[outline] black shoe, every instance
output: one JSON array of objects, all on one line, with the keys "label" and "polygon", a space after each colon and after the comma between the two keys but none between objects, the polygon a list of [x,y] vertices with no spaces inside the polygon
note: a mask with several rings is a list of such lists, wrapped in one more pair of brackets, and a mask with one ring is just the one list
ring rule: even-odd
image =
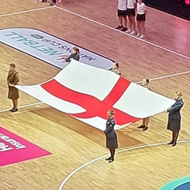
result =
[{"label": "black shoe", "polygon": [[143,130],[144,131],[148,130],[148,127],[144,127]]},{"label": "black shoe", "polygon": [[169,145],[170,145],[174,143],[175,142],[171,141],[166,144]]},{"label": "black shoe", "polygon": [[126,27],[124,27],[120,30],[124,32],[128,30]]},{"label": "black shoe", "polygon": [[117,29],[122,29],[123,27],[124,26],[120,25],[115,28]]},{"label": "black shoe", "polygon": [[13,108],[9,110],[9,111],[13,112],[11,111],[15,108]]},{"label": "black shoe", "polygon": [[173,147],[177,145],[177,144],[176,140],[175,143],[174,141],[172,145]]},{"label": "black shoe", "polygon": [[112,157],[108,162],[108,163],[112,163],[114,160]]},{"label": "black shoe", "polygon": [[19,110],[16,108],[14,108],[10,111],[13,112],[17,112]]},{"label": "black shoe", "polygon": [[111,160],[111,157],[107,158],[104,160]]},{"label": "black shoe", "polygon": [[146,126],[142,125],[138,127],[136,128],[144,128]]}]

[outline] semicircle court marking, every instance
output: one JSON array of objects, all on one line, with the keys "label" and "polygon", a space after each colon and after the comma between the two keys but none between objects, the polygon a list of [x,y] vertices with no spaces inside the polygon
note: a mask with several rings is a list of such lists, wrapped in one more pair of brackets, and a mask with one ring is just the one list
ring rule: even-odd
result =
[{"label": "semicircle court marking", "polygon": [[189,190],[190,188],[190,181],[189,181],[187,182],[186,182],[182,184],[181,184],[172,190]]},{"label": "semicircle court marking", "polygon": [[[109,155],[107,154],[102,156],[101,156],[94,159],[80,166],[73,171],[62,181],[61,185],[60,185],[58,190],[62,190],[64,187],[67,181],[74,175],[79,171],[86,167],[87,166],[95,162],[105,158]],[[135,147],[125,148],[118,151],[115,153],[117,154],[129,151],[136,150],[144,148],[151,147],[166,145],[168,143],[159,143],[155,144],[150,144],[138,146]],[[179,141],[178,144],[181,143],[190,143],[190,140],[182,140],[184,141]]]},{"label": "semicircle court marking", "polygon": [[173,190],[189,190],[190,188],[190,176],[185,176],[187,177],[180,178],[172,181],[163,186],[160,190],[170,190],[168,189]]}]

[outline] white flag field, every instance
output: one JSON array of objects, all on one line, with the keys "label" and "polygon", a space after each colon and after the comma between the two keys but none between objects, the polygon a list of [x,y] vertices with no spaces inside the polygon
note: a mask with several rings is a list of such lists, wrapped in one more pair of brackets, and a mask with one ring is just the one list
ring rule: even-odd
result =
[{"label": "white flag field", "polygon": [[112,108],[115,112],[115,117],[116,129],[123,127],[142,118],[145,118],[162,112],[171,106],[175,102],[173,100],[151,91],[139,85],[129,81],[110,71],[91,66],[74,60],[53,78],[45,83],[27,86],[17,85],[16,87],[20,90],[49,105],[50,106],[70,115],[75,118],[81,121],[101,130],[105,130],[105,125],[107,118],[107,111]]}]

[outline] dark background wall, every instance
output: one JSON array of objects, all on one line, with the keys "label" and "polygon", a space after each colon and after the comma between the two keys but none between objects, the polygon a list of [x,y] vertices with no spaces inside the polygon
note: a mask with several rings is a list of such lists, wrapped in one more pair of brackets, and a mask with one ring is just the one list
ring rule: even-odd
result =
[{"label": "dark background wall", "polygon": [[145,4],[147,5],[155,8],[169,13],[183,18],[189,20],[190,20],[190,5],[187,5],[185,2],[185,0],[144,0]]}]

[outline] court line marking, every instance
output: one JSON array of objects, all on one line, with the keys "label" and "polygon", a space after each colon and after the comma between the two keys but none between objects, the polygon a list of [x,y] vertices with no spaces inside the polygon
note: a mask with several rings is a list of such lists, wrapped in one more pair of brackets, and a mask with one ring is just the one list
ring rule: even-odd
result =
[{"label": "court line marking", "polygon": [[[17,109],[30,107],[43,104],[43,102],[35,102],[37,103],[28,104],[21,106],[17,107],[19,108]],[[5,112],[10,111],[10,107],[9,109],[0,110],[0,114],[1,113]]]},{"label": "court line marking", "polygon": [[[107,154],[102,156],[101,156],[90,161],[89,161],[77,168],[68,175],[62,182],[58,190],[62,190],[64,187],[64,186],[66,183],[73,175],[87,166],[95,162],[107,157],[108,156]],[[116,154],[122,153],[125,152],[139,149],[143,148],[152,147],[164,145],[167,145],[167,143],[158,143],[156,144],[150,144],[144,145],[133,147],[128,148],[124,149],[122,149],[116,152]],[[186,140],[182,141],[179,141],[178,144],[181,143],[190,143],[190,140]]]},{"label": "court line marking", "polygon": [[45,7],[34,9],[26,10],[17,12],[9,13],[4,14],[0,15],[0,18],[3,17],[16,15],[26,13],[38,11],[44,10],[48,9],[55,8],[55,6],[48,6],[50,7]]},{"label": "court line marking", "polygon": [[166,78],[173,77],[181,75],[188,74],[190,73],[190,70],[186,71],[185,71],[177,73],[166,75],[158,77],[156,77],[149,80],[152,81]]},{"label": "court line marking", "polygon": [[89,21],[91,22],[99,25],[112,30],[120,33],[131,37],[135,39],[139,40],[143,42],[158,48],[166,51],[179,56],[187,59],[190,60],[190,57],[187,56],[182,54],[169,49],[161,46],[152,42],[148,41],[144,39],[141,39],[135,36],[129,34],[125,32],[123,32],[112,27],[97,21],[84,16],[79,14],[63,8],[58,6],[55,6],[56,8],[71,14],[79,17]]}]

